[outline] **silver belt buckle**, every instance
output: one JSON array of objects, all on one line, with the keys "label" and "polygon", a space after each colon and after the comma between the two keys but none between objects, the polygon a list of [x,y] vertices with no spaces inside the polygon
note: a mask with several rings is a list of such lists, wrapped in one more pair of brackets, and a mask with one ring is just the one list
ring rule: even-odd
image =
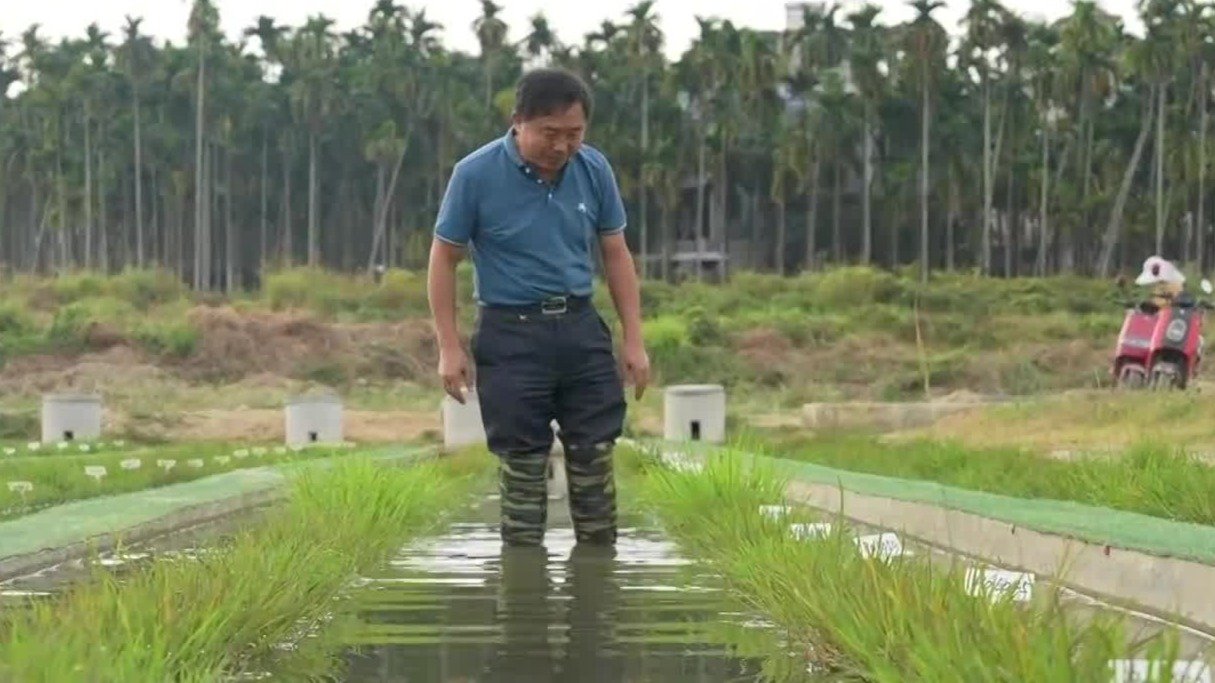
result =
[{"label": "silver belt buckle", "polygon": [[568,309],[568,302],[565,296],[550,298],[541,303],[541,312],[545,315],[558,315],[566,313]]}]

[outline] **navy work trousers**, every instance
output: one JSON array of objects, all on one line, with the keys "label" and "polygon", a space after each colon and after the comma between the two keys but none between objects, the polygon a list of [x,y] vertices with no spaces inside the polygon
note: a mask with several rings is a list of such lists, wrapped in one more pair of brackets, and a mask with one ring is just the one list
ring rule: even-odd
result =
[{"label": "navy work trousers", "polygon": [[547,519],[547,460],[553,444],[552,421],[556,421],[565,453],[571,515],[578,542],[613,544],[616,538],[616,496],[612,463],[612,447],[621,433],[626,409],[622,379],[614,356],[610,329],[589,301],[576,299],[564,313],[542,313],[538,309],[482,307],[472,341],[476,383],[489,450],[500,459],[501,523],[503,541],[510,545],[537,545],[542,543]]}]

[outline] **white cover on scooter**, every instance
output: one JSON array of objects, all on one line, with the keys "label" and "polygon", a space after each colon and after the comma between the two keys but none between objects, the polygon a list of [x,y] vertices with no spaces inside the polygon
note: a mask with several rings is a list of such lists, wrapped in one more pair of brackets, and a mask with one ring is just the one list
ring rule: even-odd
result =
[{"label": "white cover on scooter", "polygon": [[1161,283],[1181,284],[1185,283],[1185,277],[1179,269],[1170,262],[1158,256],[1152,256],[1145,260],[1143,270],[1136,280],[1136,284],[1143,286]]}]

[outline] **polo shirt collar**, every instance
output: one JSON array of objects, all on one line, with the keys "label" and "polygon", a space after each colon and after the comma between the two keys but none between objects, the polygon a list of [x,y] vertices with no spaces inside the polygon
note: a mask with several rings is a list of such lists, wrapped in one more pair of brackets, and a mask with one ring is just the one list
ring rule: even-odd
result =
[{"label": "polo shirt collar", "polygon": [[515,132],[512,126],[507,132],[503,139],[503,143],[508,157],[519,169],[528,170],[528,163],[523,159],[519,151],[515,137]]}]

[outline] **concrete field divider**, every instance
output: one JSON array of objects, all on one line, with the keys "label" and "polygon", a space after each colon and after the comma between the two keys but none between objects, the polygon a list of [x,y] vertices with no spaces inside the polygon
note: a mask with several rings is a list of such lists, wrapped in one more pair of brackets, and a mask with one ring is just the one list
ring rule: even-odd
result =
[{"label": "concrete field divider", "polygon": [[[327,468],[350,455],[337,455],[324,459],[234,470],[186,482],[132,492],[73,501],[0,523],[0,581],[21,576],[96,552],[108,552],[120,544],[142,543],[155,538],[217,521],[228,516],[250,511],[281,499],[285,494],[283,487],[293,472]],[[411,448],[384,448],[366,456],[377,461],[421,462],[438,456],[437,449],[427,447]]]},{"label": "concrete field divider", "polygon": [[[727,454],[753,462],[760,459],[789,479],[785,501],[869,527],[891,530],[916,541],[985,564],[1028,573],[1117,606],[1135,608],[1215,636],[1215,527],[1057,500],[1032,500],[951,487],[928,481],[886,477],[699,445],[664,443],[658,449],[674,448],[685,465],[715,454]],[[783,516],[790,509],[767,505],[757,512],[771,516]]]}]

